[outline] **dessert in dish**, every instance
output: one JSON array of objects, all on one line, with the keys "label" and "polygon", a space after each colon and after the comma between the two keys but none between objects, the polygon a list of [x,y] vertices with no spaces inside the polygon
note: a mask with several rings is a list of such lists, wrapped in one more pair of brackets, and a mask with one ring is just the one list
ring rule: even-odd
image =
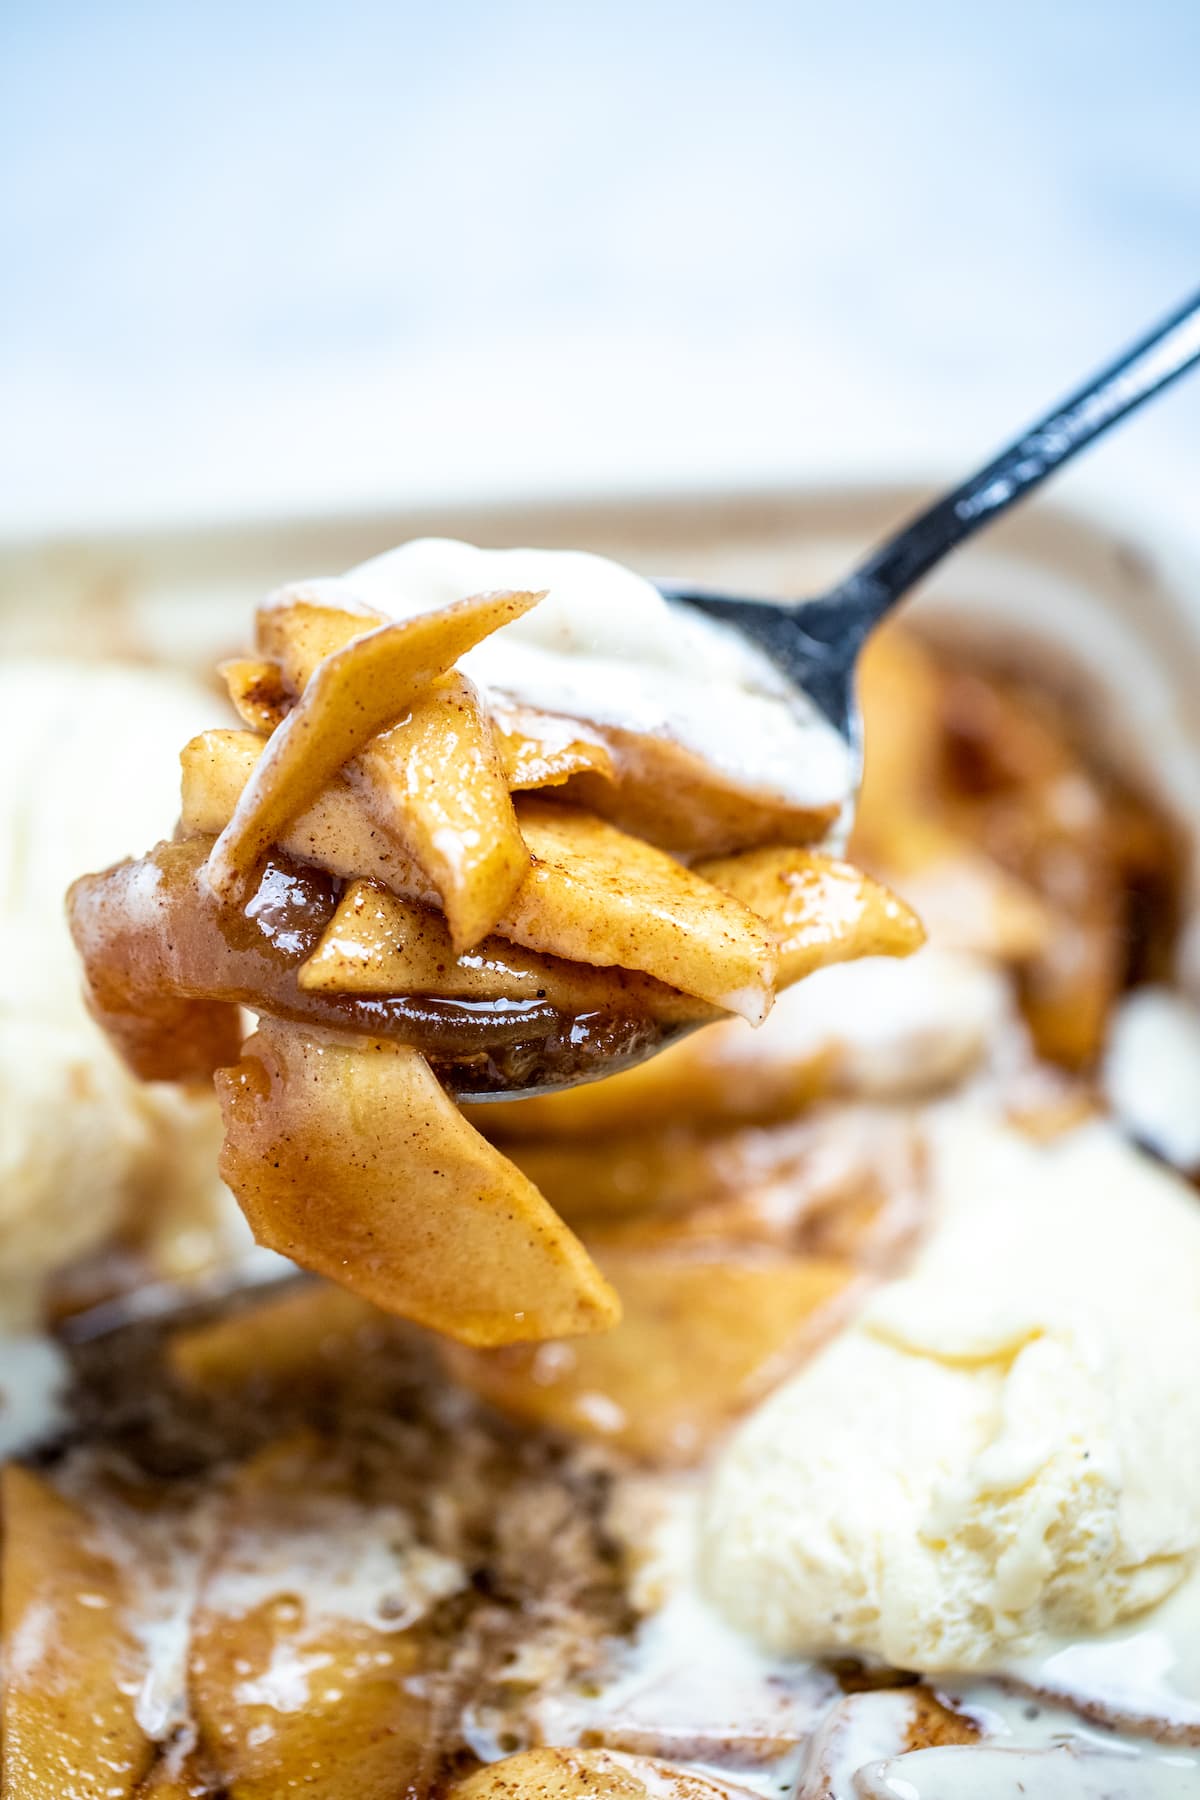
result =
[{"label": "dessert in dish", "polygon": [[414,1794],[867,1800],[1190,1795],[1200,1782],[1200,1501],[1189,1371],[1196,1327],[1197,1233],[1188,1096],[1150,1108],[1128,1072],[1131,1040],[1177,1067],[1196,1013],[1171,983],[1186,846],[1157,805],[1103,764],[1078,715],[1032,678],[888,629],[864,669],[868,755],[850,863],[921,906],[932,940],[907,958],[870,957],[814,972],[783,993],[759,1028],[738,1017],[693,1033],[636,1068],[565,1092],[468,1107],[470,1121],[576,1233],[624,1308],[612,1331],[484,1348],[427,1331],[328,1280],[187,1302],[155,1319],[136,1297],[155,1256],[154,1207],[172,1205],[169,1169],[125,1216],[122,1250],[68,1243],[46,1303],[71,1383],[3,1475],[4,1785],[15,1795],[387,1797]]},{"label": "dessert in dish", "polygon": [[[230,695],[250,729],[205,731],[184,748],[180,832],[139,859],[76,881],[68,905],[94,1012],[137,1076],[187,1083],[215,1076],[226,1128],[220,1168],[262,1243],[341,1281],[380,1305],[473,1344],[495,1344],[605,1329],[620,1315],[611,1287],[533,1183],[456,1111],[452,1096],[558,1085],[617,1070],[671,1035],[732,1013],[761,1024],[778,990],[826,964],[868,953],[906,955],[922,940],[914,914],[876,881],[830,854],[828,840],[850,795],[851,753],[805,699],[727,629],[668,605],[649,582],[583,553],[491,552],[430,540],[409,545],[344,578],[282,590],[258,612],[254,658],[226,666]],[[257,1031],[243,1044],[241,1006],[257,1014]]]}]

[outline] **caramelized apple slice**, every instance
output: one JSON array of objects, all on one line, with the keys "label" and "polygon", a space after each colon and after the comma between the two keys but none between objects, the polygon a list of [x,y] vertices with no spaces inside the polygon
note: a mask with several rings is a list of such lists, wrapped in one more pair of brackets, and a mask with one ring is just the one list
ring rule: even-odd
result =
[{"label": "caramelized apple slice", "polygon": [[604,736],[613,757],[614,775],[603,779],[586,772],[570,781],[564,797],[606,818],[620,828],[687,859],[728,855],[767,844],[810,845],[820,840],[837,819],[838,806],[808,808],[740,786],[699,755],[671,739],[606,727]]},{"label": "caramelized apple slice", "polygon": [[542,596],[531,593],[505,593],[475,597],[401,623],[378,626],[327,657],[316,667],[297,704],[270,738],[230,822],[214,847],[209,873],[215,891],[229,898],[237,893],[268,848],[374,735],[395,723],[417,696],[483,637],[527,611]]},{"label": "caramelized apple slice", "polygon": [[736,898],[772,926],[780,945],[779,988],[784,988],[819,967],[868,956],[907,956],[925,940],[922,926],[913,911],[880,884],[848,863],[799,849],[764,848],[700,864],[696,873]]},{"label": "caramelized apple slice", "polygon": [[[334,779],[280,835],[279,847],[293,857],[344,879],[369,876],[431,905],[437,905],[437,892],[396,835],[371,818],[363,802],[342,779]],[[230,821],[264,751],[263,739],[251,731],[209,730],[192,739],[181,752],[181,828],[190,835],[215,837]]]},{"label": "caramelized apple slice", "polygon": [[307,1440],[272,1447],[235,1475],[217,1550],[193,1625],[189,1682],[202,1752],[230,1800],[273,1800],[295,1790],[318,1800],[369,1800],[425,1790],[431,1771],[432,1706],[429,1687],[419,1679],[429,1657],[429,1635],[422,1621],[430,1606],[461,1583],[455,1567],[416,1544],[408,1518],[396,1508],[357,1499],[338,1475],[325,1446]]},{"label": "caramelized apple slice", "polygon": [[529,947],[577,961],[639,969],[672,986],[758,1023],[770,1009],[778,959],[769,929],[745,906],[655,848],[581,811],[526,797],[518,809],[522,832],[534,858],[534,868],[498,927],[503,935]]},{"label": "caramelized apple slice", "polygon": [[384,1043],[322,1041],[264,1018],[235,1069],[219,1071],[216,1080],[227,1132],[220,1171],[243,1207],[258,1240],[392,1311],[472,1344],[499,1344],[606,1329],[619,1315],[619,1304],[579,1243],[523,1175],[465,1122],[416,1050]]},{"label": "caramelized apple slice", "polygon": [[299,987],[308,992],[433,995],[472,1000],[539,1000],[573,1015],[596,1010],[640,1011],[665,1023],[697,1022],[720,1016],[715,1009],[630,970],[592,966],[540,955],[500,938],[489,938],[472,951],[456,957],[445,921],[438,913],[369,882],[350,883],[315,952],[299,970]]},{"label": "caramelized apple slice", "polygon": [[[315,870],[289,871],[269,862],[247,912],[225,910],[202,882],[209,839],[159,845],[149,856],[75,881],[67,897],[68,922],[84,967],[90,1008],[134,1072],[144,1080],[207,1080],[217,1066],[236,1060],[242,1037],[239,1004],[266,1004],[293,1013],[304,1008],[295,986],[295,967],[315,944],[335,905],[328,878]],[[313,1022],[335,1025],[347,1018],[344,1003]]]},{"label": "caramelized apple slice", "polygon": [[483,1768],[451,1789],[452,1800],[596,1800],[605,1795],[616,1800],[750,1800],[752,1789],[653,1758],[600,1749],[537,1748],[513,1755]]},{"label": "caramelized apple slice", "polygon": [[93,1527],[87,1516],[34,1473],[10,1463],[2,1474],[3,1546],[0,1610],[3,1632],[3,1793],[16,1799],[72,1795],[84,1800],[120,1800],[133,1794],[153,1757],[153,1747],[137,1721],[134,1702],[146,1664],[124,1617],[128,1599],[123,1573],[90,1540]]},{"label": "caramelized apple slice", "polygon": [[[346,770],[349,781],[366,795],[369,810],[390,836],[403,843],[438,892],[457,947],[474,946],[491,928],[529,866],[490,721],[472,684],[461,674],[451,672],[414,697],[402,722],[373,738]],[[292,590],[259,612],[258,641],[279,656],[285,676],[295,692],[302,693],[321,662],[360,635],[371,618],[305,598],[303,590]]]},{"label": "caramelized apple slice", "polygon": [[492,698],[489,707],[509,787],[513,790],[528,790],[560,786],[576,775],[589,772],[608,781],[614,777],[613,756],[600,731],[573,719],[545,713],[532,707]]},{"label": "caramelized apple slice", "polygon": [[939,722],[946,680],[929,649],[912,633],[892,622],[872,634],[859,663],[860,699],[864,722],[864,770],[855,816],[855,837],[874,851],[904,831],[910,816],[922,813],[936,794],[943,751]]},{"label": "caramelized apple slice", "polygon": [[350,783],[364,795],[369,813],[405,846],[437,890],[456,952],[472,948],[492,930],[531,867],[490,724],[474,687],[462,674],[453,673],[439,679],[413,701],[404,720],[368,743],[346,772]]},{"label": "caramelized apple slice", "polygon": [[277,665],[293,698],[299,697],[319,664],[358,638],[389,622],[388,615],[349,596],[341,584],[335,584],[336,592],[327,585],[302,583],[277,590],[255,613],[255,642],[260,654]]},{"label": "caramelized apple slice", "polygon": [[843,1316],[856,1274],[845,1262],[729,1246],[686,1251],[622,1249],[602,1252],[600,1259],[621,1300],[622,1323],[608,1334],[588,1340],[476,1352],[444,1346],[454,1373],[498,1407],[514,1417],[608,1442],[640,1458],[669,1463],[692,1461],[742,1411],[792,1368]]},{"label": "caramelized apple slice", "polygon": [[777,1125],[719,1131],[666,1124],[646,1130],[581,1140],[509,1143],[505,1150],[557,1210],[599,1244],[669,1245],[704,1240],[755,1242],[834,1255],[858,1263],[875,1262],[914,1228],[922,1210],[920,1144],[908,1119],[883,1109],[848,1110],[843,1106]]},{"label": "caramelized apple slice", "polygon": [[167,1354],[173,1374],[189,1387],[217,1397],[238,1393],[246,1398],[265,1400],[300,1389],[311,1398],[325,1397],[342,1387],[349,1369],[363,1365],[399,1328],[395,1319],[360,1296],[334,1284],[307,1280],[296,1288],[258,1298],[252,1304],[172,1333]]},{"label": "caramelized apple slice", "polygon": [[[523,795],[516,815],[534,864],[496,927],[502,937],[529,948],[570,960],[640,971],[684,992],[759,1022],[769,1008],[778,957],[769,928],[743,905],[654,848],[581,811]],[[437,904],[432,885],[400,844],[370,821],[358,797],[334,783],[282,834],[281,849],[339,875],[375,877],[401,896]],[[218,830],[254,783],[263,743],[251,733],[207,732],[187,746],[183,754],[183,825],[191,832]]]},{"label": "caramelized apple slice", "polygon": [[225,682],[231,703],[247,727],[259,735],[269,736],[282,721],[290,709],[293,698],[287,686],[280,666],[274,662],[250,658],[229,660],[219,665],[219,672]]}]

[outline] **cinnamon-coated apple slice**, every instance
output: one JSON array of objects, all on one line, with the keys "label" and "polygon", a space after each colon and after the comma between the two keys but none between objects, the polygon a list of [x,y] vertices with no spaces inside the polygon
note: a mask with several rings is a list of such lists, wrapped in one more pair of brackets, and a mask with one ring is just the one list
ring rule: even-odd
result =
[{"label": "cinnamon-coated apple slice", "polygon": [[178,1745],[169,1745],[137,1790],[136,1800],[205,1800],[208,1793],[207,1779],[200,1761],[193,1753],[180,1754]]},{"label": "cinnamon-coated apple slice", "polygon": [[822,839],[837,817],[838,806],[802,807],[783,798],[739,785],[709,760],[671,738],[606,725],[604,735],[613,766],[603,779],[586,770],[570,781],[564,797],[608,819],[618,827],[691,861],[766,845],[810,845]]},{"label": "cinnamon-coated apple slice", "polygon": [[837,1059],[827,1051],[814,1051],[811,1044],[760,1046],[751,1029],[742,1020],[729,1020],[669,1045],[653,1058],[596,1083],[494,1105],[465,1107],[466,1113],[486,1135],[502,1143],[530,1141],[575,1144],[629,1132],[658,1130],[664,1123],[712,1131],[736,1125],[760,1125],[791,1118],[834,1090]]},{"label": "cinnamon-coated apple slice", "polygon": [[529,790],[561,786],[578,774],[589,773],[609,782],[614,776],[613,756],[602,732],[580,721],[548,713],[516,701],[493,696],[489,707],[509,785],[512,790]]},{"label": "cinnamon-coated apple slice", "polygon": [[408,1327],[360,1296],[326,1281],[308,1280],[285,1287],[199,1323],[187,1323],[171,1333],[166,1355],[172,1375],[190,1389],[220,1398],[235,1394],[263,1402],[302,1392],[309,1403],[327,1402],[346,1382],[350,1374],[375,1365],[380,1349]]},{"label": "cinnamon-coated apple slice", "polygon": [[793,1367],[842,1318],[858,1272],[840,1260],[787,1254],[752,1246],[701,1246],[676,1250],[625,1248],[599,1251],[599,1260],[621,1299],[622,1322],[606,1335],[576,1342],[476,1352],[445,1344],[444,1352],[456,1376],[503,1411],[519,1419],[609,1443],[640,1458],[666,1463],[692,1462],[731,1421]]},{"label": "cinnamon-coated apple slice", "polygon": [[520,830],[491,723],[471,682],[459,672],[450,672],[415,697],[403,719],[368,742],[346,771],[349,786],[362,793],[369,814],[403,843],[437,891],[456,951],[470,950],[493,930],[530,868],[530,857]]},{"label": "cinnamon-coated apple slice", "polygon": [[[509,907],[497,921],[497,934],[529,949],[575,961],[639,971],[695,997],[759,1022],[770,1008],[778,956],[771,928],[743,905],[657,849],[582,811],[526,795],[519,798],[517,817],[533,863]],[[395,835],[372,820],[359,796],[335,781],[281,834],[280,848],[342,877],[374,877],[405,898],[437,904],[437,891]],[[187,832],[218,832],[253,783],[264,746],[253,733],[210,731],[193,740],[183,751],[182,823]]]},{"label": "cinnamon-coated apple slice", "polygon": [[377,626],[324,658],[314,670],[295,707],[270,738],[232,817],[214,848],[209,875],[215,891],[229,898],[236,895],[268,848],[374,735],[395,723],[414,699],[482,638],[529,610],[542,595],[513,592],[478,596],[404,622]]},{"label": "cinnamon-coated apple slice", "polygon": [[235,658],[220,664],[218,671],[224,681],[230,701],[245,725],[259,736],[269,736],[283,720],[293,704],[294,698],[285,681],[282,670],[276,662],[255,658]]},{"label": "cinnamon-coated apple slice", "polygon": [[869,956],[906,956],[922,944],[925,932],[913,911],[881,884],[849,863],[802,849],[764,848],[698,864],[697,873],[771,923],[780,947],[778,986],[782,989],[822,966]]},{"label": "cinnamon-coated apple slice", "polygon": [[[214,1551],[191,1631],[189,1687],[203,1758],[231,1800],[274,1800],[298,1791],[317,1800],[368,1800],[424,1791],[431,1772],[432,1708],[430,1687],[420,1679],[431,1658],[423,1614],[457,1583],[455,1568],[411,1541],[411,1528],[398,1509],[359,1499],[320,1440],[304,1437],[274,1444],[233,1474]],[[389,1630],[385,1614],[395,1612],[396,1626]]]},{"label": "cinnamon-coated apple slice", "polygon": [[[340,778],[334,778],[296,819],[284,828],[277,841],[280,848],[293,857],[348,881],[362,875],[382,882],[397,892],[436,906],[439,896],[397,835],[370,817],[362,799]],[[181,829],[190,836],[217,836],[230,821],[265,749],[262,737],[251,731],[212,729],[190,740],[181,753]]]},{"label": "cinnamon-coated apple slice", "polygon": [[498,937],[489,937],[472,950],[456,957],[445,919],[432,908],[401,898],[375,883],[359,881],[349,884],[317,948],[298,972],[299,987],[308,993],[429,995],[472,1000],[539,1000],[573,1015],[599,1010],[641,1012],[664,1023],[698,1022],[720,1016],[714,1008],[631,970],[598,967],[540,954]]},{"label": "cinnamon-coated apple slice", "polygon": [[470,1344],[489,1345],[604,1330],[619,1318],[619,1303],[579,1242],[522,1174],[465,1121],[415,1049],[379,1041],[339,1041],[263,1018],[235,1068],[218,1071],[216,1083],[227,1134],[219,1167],[260,1241],[383,1307]]},{"label": "cinnamon-coated apple slice", "polygon": [[746,906],[660,850],[585,812],[527,795],[520,800],[518,817],[535,865],[498,926],[500,934],[526,946],[576,961],[638,969],[674,987],[758,1023],[770,1010],[779,958],[771,929]]},{"label": "cinnamon-coated apple slice", "polygon": [[74,1795],[122,1800],[134,1794],[153,1757],[153,1746],[136,1718],[136,1697],[147,1671],[146,1656],[130,1628],[128,1578],[95,1544],[95,1523],[38,1474],[10,1462],[0,1477],[3,1539],[0,1609],[3,1645],[3,1794],[14,1799]]},{"label": "cinnamon-coated apple slice", "polygon": [[276,665],[293,700],[300,696],[318,665],[357,638],[389,622],[389,615],[358,600],[343,583],[296,583],[275,591],[257,608],[255,616],[255,643],[259,654]]},{"label": "cinnamon-coated apple slice", "polygon": [[[363,794],[372,817],[407,849],[438,892],[456,946],[472,947],[491,929],[530,864],[510,799],[509,784],[491,722],[472,683],[459,672],[449,672],[415,695],[398,723],[372,737],[345,769],[346,780]],[[282,675],[297,695],[304,693],[324,659],[338,652],[373,623],[373,615],[326,604],[303,590],[286,590],[257,614],[257,642],[278,658]]]}]

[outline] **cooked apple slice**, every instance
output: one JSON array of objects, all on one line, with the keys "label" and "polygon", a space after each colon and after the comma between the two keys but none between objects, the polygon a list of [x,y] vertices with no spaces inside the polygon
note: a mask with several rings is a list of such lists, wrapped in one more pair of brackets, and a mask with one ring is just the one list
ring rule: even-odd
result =
[{"label": "cooked apple slice", "polygon": [[[362,800],[340,779],[334,779],[282,833],[278,846],[293,857],[342,878],[373,877],[398,891],[436,906],[439,896],[399,839],[370,817]],[[181,752],[181,827],[189,834],[215,837],[229,823],[265,749],[263,738],[250,731],[209,730],[192,739]]]},{"label": "cooked apple slice", "polygon": [[471,949],[495,927],[531,867],[490,723],[472,684],[457,671],[441,678],[413,700],[404,720],[371,740],[346,770],[350,785],[363,793],[369,814],[405,846],[437,890],[456,951]]},{"label": "cooked apple slice", "polygon": [[335,907],[330,879],[318,870],[279,867],[268,861],[249,913],[229,912],[211,893],[203,877],[210,839],[161,844],[145,858],[76,880],[66,898],[69,926],[84,967],[90,1007],[132,1069],[144,1080],[208,1080],[216,1067],[236,1060],[243,1032],[237,1008],[243,1004],[312,1017],[315,1024],[355,1026],[353,1004],[303,999],[296,986],[295,968],[316,944]]},{"label": "cooked apple slice", "polygon": [[[505,1150],[564,1218],[583,1223],[602,1245],[615,1241],[662,1242],[721,1235],[793,1248],[811,1249],[808,1230],[820,1219],[822,1244],[836,1234],[839,1254],[860,1262],[864,1246],[853,1225],[870,1224],[894,1189],[910,1198],[918,1184],[917,1147],[909,1121],[888,1112],[854,1114],[841,1107],[772,1126],[722,1130],[664,1124],[649,1129],[578,1140],[509,1143]],[[847,1230],[836,1233],[831,1219],[847,1210]]]},{"label": "cooked apple slice", "polygon": [[778,986],[784,988],[821,966],[868,956],[905,956],[921,946],[925,934],[914,912],[879,883],[850,864],[800,849],[765,848],[699,864],[696,873],[736,898],[771,925],[778,938],[780,950]]},{"label": "cooked apple slice", "polygon": [[227,897],[236,894],[267,849],[374,735],[395,723],[414,699],[480,639],[528,611],[542,595],[510,592],[475,597],[401,623],[377,626],[319,662],[294,709],[270,738],[230,822],[214,847],[209,873],[215,891]]},{"label": "cooked apple slice", "polygon": [[600,731],[581,722],[524,705],[493,697],[488,703],[509,786],[516,791],[560,786],[576,775],[589,772],[609,781],[614,777],[614,766],[611,752]]},{"label": "cooked apple slice", "polygon": [[697,1022],[720,1016],[716,1009],[635,972],[616,968],[601,968],[540,955],[500,938],[488,938],[473,950],[456,957],[445,920],[430,908],[402,899],[372,882],[353,882],[347,888],[317,949],[299,971],[299,987],[311,993],[432,995],[467,999],[540,1000],[573,1015],[602,1010],[642,1012],[664,1023]]},{"label": "cooked apple slice", "polygon": [[613,773],[604,780],[587,771],[570,781],[565,797],[606,818],[620,828],[688,860],[729,854],[764,845],[810,845],[820,840],[837,818],[837,805],[810,808],[740,786],[699,755],[671,739],[606,726],[604,737],[612,755]]},{"label": "cooked apple slice", "polygon": [[959,950],[1013,966],[1023,965],[1046,952],[1064,921],[1035,889],[983,853],[965,834],[930,817],[912,817],[904,831],[897,833],[895,852],[886,867],[887,877],[903,888],[938,947]]},{"label": "cooked apple slice", "polygon": [[469,1386],[512,1416],[612,1444],[640,1458],[669,1463],[693,1461],[732,1420],[785,1374],[842,1318],[857,1275],[845,1262],[748,1247],[702,1247],[692,1250],[617,1249],[600,1252],[601,1262],[620,1298],[624,1316],[618,1328],[596,1339],[478,1352],[443,1346],[452,1370]]},{"label": "cooked apple slice", "polygon": [[0,1600],[3,1646],[3,1794],[17,1800],[73,1795],[83,1800],[120,1800],[133,1794],[153,1758],[153,1746],[136,1719],[135,1699],[145,1672],[145,1658],[128,1626],[126,1580],[116,1565],[91,1544],[92,1524],[83,1511],[63,1498],[47,1481],[14,1463],[2,1473],[3,1553]]},{"label": "cooked apple slice", "polygon": [[[534,863],[496,929],[516,944],[570,960],[640,971],[686,993],[759,1022],[769,1008],[778,957],[770,929],[746,907],[656,849],[579,810],[522,795],[516,815]],[[394,837],[370,821],[359,797],[335,782],[284,833],[279,843],[288,853],[344,877],[373,876],[402,896],[436,904],[437,895],[427,877]],[[264,746],[251,732],[202,733],[183,752],[183,825],[192,833],[219,830],[254,782]]]},{"label": "cooked apple slice", "polygon": [[431,1772],[432,1700],[421,1674],[429,1659],[429,1638],[422,1621],[430,1606],[462,1582],[453,1564],[419,1547],[406,1516],[395,1507],[357,1499],[337,1470],[328,1447],[306,1439],[272,1446],[234,1476],[216,1550],[193,1625],[188,1681],[203,1754],[230,1800],[273,1800],[295,1790],[318,1800],[369,1800],[425,1790]]},{"label": "cooked apple slice", "polygon": [[594,1229],[627,1218],[670,1220],[758,1182],[779,1177],[781,1161],[765,1131],[710,1133],[664,1122],[647,1130],[608,1134],[571,1141],[518,1142],[506,1144],[506,1153],[562,1216]]},{"label": "cooked apple slice", "polygon": [[258,1241],[345,1285],[385,1309],[479,1346],[607,1329],[620,1314],[616,1298],[577,1240],[522,1174],[463,1119],[416,1050],[384,1043],[323,1041],[264,1018],[236,1068],[220,1071],[215,1079],[227,1131],[220,1171],[243,1207]]},{"label": "cooked apple slice", "polygon": [[[582,771],[612,776],[612,757],[599,732],[579,722],[510,700],[493,699],[488,708],[507,785],[512,790],[557,786]],[[386,622],[386,615],[364,608],[361,612],[347,609],[302,588],[283,591],[257,614],[257,642],[276,663],[227,665],[238,670],[279,668],[293,695],[300,694],[318,663],[372,626]],[[248,724],[257,728],[257,719],[243,714]]]},{"label": "cooked apple slice", "polygon": [[748,908],[657,849],[588,814],[525,796],[517,811],[535,866],[499,925],[501,934],[529,947],[582,962],[639,969],[676,988],[758,1023],[770,1009],[778,960],[770,931]]},{"label": "cooked apple slice", "polygon": [[750,1800],[751,1789],[654,1758],[601,1749],[538,1748],[513,1755],[483,1768],[451,1789],[452,1800],[594,1800],[605,1795],[616,1800]]},{"label": "cooked apple slice", "polygon": [[[491,929],[529,865],[491,723],[471,682],[452,672],[413,699],[402,722],[373,738],[346,770],[349,781],[366,795],[369,810],[389,835],[404,844],[438,891],[457,947],[471,947]],[[258,641],[280,658],[284,674],[296,693],[303,692],[322,660],[338,652],[379,618],[307,600],[301,590],[293,590],[259,612]]]},{"label": "cooked apple slice", "polygon": [[361,1365],[399,1328],[394,1318],[360,1296],[334,1284],[308,1280],[298,1287],[256,1299],[252,1304],[172,1333],[167,1356],[173,1374],[190,1387],[219,1397],[237,1393],[248,1399],[270,1400],[276,1394],[300,1391],[311,1397],[325,1396],[341,1387],[350,1368]]},{"label": "cooked apple slice", "polygon": [[388,615],[355,599],[351,604],[339,583],[337,595],[321,585],[300,583],[276,591],[256,610],[255,639],[258,651],[277,665],[293,698],[300,696],[318,665],[359,637],[389,622]]},{"label": "cooked apple slice", "polygon": [[280,665],[270,661],[246,658],[227,661],[221,664],[218,671],[225,682],[231,703],[247,727],[257,734],[268,736],[280,724],[291,706],[293,698],[287,687]]}]

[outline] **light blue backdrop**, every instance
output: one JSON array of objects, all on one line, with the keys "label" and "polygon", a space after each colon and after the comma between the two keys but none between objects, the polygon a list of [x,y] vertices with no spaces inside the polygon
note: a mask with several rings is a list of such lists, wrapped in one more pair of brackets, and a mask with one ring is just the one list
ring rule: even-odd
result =
[{"label": "light blue backdrop", "polygon": [[[1013,0],[1005,7],[848,0],[782,5],[526,4],[154,5],[9,1],[1,59],[0,528],[537,489],[945,469],[983,449],[1200,280],[1200,0]],[[1200,377],[1064,484],[1064,494],[1102,493],[1200,536]]]}]

